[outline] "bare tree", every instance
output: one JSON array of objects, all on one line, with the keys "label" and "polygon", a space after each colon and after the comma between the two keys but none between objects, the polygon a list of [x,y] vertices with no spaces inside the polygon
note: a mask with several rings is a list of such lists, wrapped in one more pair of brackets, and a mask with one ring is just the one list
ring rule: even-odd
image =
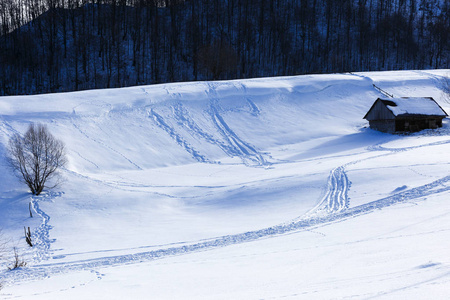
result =
[{"label": "bare tree", "polygon": [[[15,246],[11,248],[10,244],[11,242],[10,240],[6,240],[2,234],[1,227],[0,229],[0,270],[6,269],[10,271],[18,268],[25,267],[27,264],[25,260],[23,259],[22,255],[20,255],[18,250]],[[0,290],[4,287],[4,283],[0,281]]]},{"label": "bare tree", "polygon": [[[65,166],[67,159],[65,153],[65,147],[62,141],[58,140],[50,133],[45,125],[41,124],[31,124],[23,137],[17,134],[12,137],[9,142],[8,153],[8,163],[15,173],[29,188],[33,195],[38,195],[42,192],[44,188],[55,188],[61,179],[59,172],[60,168]],[[48,186],[47,182],[51,179],[55,179],[52,186]]]}]

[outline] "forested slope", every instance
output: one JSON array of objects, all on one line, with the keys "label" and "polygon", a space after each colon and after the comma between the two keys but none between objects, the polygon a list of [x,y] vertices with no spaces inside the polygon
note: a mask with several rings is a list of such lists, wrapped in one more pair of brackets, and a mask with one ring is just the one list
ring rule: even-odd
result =
[{"label": "forested slope", "polygon": [[450,68],[450,3],[444,0],[385,0],[381,1],[363,0],[172,0],[99,0],[89,1],[59,0],[25,0],[21,1],[3,1],[0,5],[0,95],[29,94],[127,86],[166,82],[242,78],[302,74],[378,70]]}]

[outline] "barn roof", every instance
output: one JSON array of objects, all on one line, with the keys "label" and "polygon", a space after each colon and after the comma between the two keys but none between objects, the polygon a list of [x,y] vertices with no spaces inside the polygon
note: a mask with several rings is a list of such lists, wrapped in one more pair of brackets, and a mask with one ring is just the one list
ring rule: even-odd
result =
[{"label": "barn roof", "polygon": [[[433,98],[429,97],[403,97],[401,98],[394,98],[384,99],[378,98],[377,100],[381,101],[392,113],[395,116],[419,115],[424,116],[440,116],[444,117],[449,115],[439,106]],[[367,116],[374,106],[373,106],[366,115]]]},{"label": "barn roof", "polygon": [[433,98],[429,97],[413,97],[409,98],[398,98],[384,99],[380,99],[386,106],[395,116],[406,115],[424,115],[443,116],[447,116],[446,112],[437,104]]}]

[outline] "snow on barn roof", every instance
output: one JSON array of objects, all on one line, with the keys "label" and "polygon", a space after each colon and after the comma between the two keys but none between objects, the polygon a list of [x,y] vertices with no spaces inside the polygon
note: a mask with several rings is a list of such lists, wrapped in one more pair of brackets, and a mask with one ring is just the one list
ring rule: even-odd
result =
[{"label": "snow on barn roof", "polygon": [[437,104],[433,98],[429,97],[404,97],[402,98],[398,98],[380,99],[386,106],[395,116],[406,115],[422,115],[443,116],[447,116],[447,113]]}]

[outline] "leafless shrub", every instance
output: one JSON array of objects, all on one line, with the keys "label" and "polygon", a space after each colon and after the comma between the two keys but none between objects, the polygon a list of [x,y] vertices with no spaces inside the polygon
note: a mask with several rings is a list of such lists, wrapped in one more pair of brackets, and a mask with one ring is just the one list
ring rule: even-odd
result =
[{"label": "leafless shrub", "polygon": [[8,267],[8,270],[13,270],[22,267],[26,266],[26,262],[22,259],[20,257],[17,251],[16,247],[14,247],[14,258],[12,266]]},{"label": "leafless shrub", "polygon": [[[50,133],[45,125],[41,124],[31,124],[23,137],[17,134],[12,137],[9,142],[8,153],[8,163],[15,173],[29,188],[33,195],[38,195],[46,188],[50,189],[55,187],[59,183],[61,178],[57,171],[67,163],[65,152],[65,147],[62,141],[58,140]],[[53,186],[47,186],[46,183],[51,179],[56,179]]]}]

